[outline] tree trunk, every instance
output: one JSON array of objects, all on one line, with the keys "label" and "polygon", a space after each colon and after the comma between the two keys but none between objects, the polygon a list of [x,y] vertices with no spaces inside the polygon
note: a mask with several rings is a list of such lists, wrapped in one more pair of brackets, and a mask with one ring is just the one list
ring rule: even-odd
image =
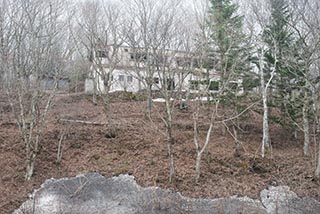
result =
[{"label": "tree trunk", "polygon": [[305,156],[309,156],[310,155],[309,146],[310,142],[309,123],[307,109],[306,104],[304,103],[302,111],[303,115],[303,122],[304,138],[304,148],[303,146],[304,154]]},{"label": "tree trunk", "polygon": [[320,143],[317,144],[319,144],[318,147],[318,161],[315,173],[315,176],[318,178],[320,178]]},{"label": "tree trunk", "polygon": [[[93,76],[93,95],[92,100],[94,105],[97,105],[97,86],[96,77]],[[99,82],[99,79],[98,80]]]},{"label": "tree trunk", "polygon": [[259,63],[260,65],[260,79],[263,104],[263,136],[261,150],[261,155],[263,159],[265,156],[266,151],[265,150],[269,148],[270,140],[269,134],[268,117],[267,95],[267,91],[268,87],[265,85],[264,74],[263,69],[264,69],[262,60],[263,54],[263,52],[262,52]]},{"label": "tree trunk", "polygon": [[264,111],[263,116],[263,137],[262,142],[261,155],[264,159],[265,153],[265,149],[268,149],[270,145],[269,129],[268,122],[268,110],[267,101],[267,97],[265,92],[263,92],[263,107]]},{"label": "tree trunk", "polygon": [[200,145],[198,141],[199,140],[195,141],[195,142],[197,150],[196,167],[196,182],[200,181],[199,180],[201,171],[200,172],[201,166],[201,159],[202,155],[209,143],[211,134],[213,129],[214,123],[214,115],[212,115],[211,122],[211,123],[207,132],[206,139],[204,144],[202,148],[200,148]]},{"label": "tree trunk", "polygon": [[25,180],[30,181],[32,177],[34,172],[34,168],[36,157],[37,156],[35,152],[29,149],[29,154],[27,154],[26,172],[25,176]]},{"label": "tree trunk", "polygon": [[99,74],[98,76],[97,71],[95,75],[93,70],[92,72],[92,82],[93,90],[92,97],[92,101],[94,105],[97,105],[97,90],[98,92],[97,84],[98,86],[97,81],[99,81]]},{"label": "tree trunk", "polygon": [[32,174],[33,176],[34,168],[34,161],[28,160],[27,163],[26,171],[25,180],[29,181],[30,179],[31,181]]},{"label": "tree trunk", "polygon": [[115,136],[116,134],[116,129],[113,123],[113,119],[111,115],[110,108],[110,100],[109,93],[107,90],[106,93],[103,97],[104,101],[104,113],[106,117],[106,119],[108,126],[109,133],[107,133],[111,136]]},{"label": "tree trunk", "polygon": [[58,144],[57,155],[56,163],[59,164],[61,163],[63,150],[63,144],[62,146],[63,142],[65,133],[63,132],[60,137]]},{"label": "tree trunk", "polygon": [[188,87],[186,95],[186,101],[185,99],[186,108],[188,109],[190,105],[189,103],[190,97],[190,87]]},{"label": "tree trunk", "polygon": [[241,146],[238,140],[238,133],[235,125],[232,126],[233,130],[233,134],[235,139],[235,145],[234,156],[236,157],[240,157],[241,155],[241,150],[240,152]]},{"label": "tree trunk", "polygon": [[193,114],[194,124],[194,141],[196,148],[197,153],[196,162],[195,171],[196,169],[196,176],[195,180],[197,184],[198,183],[200,178],[201,168],[200,169],[201,155],[202,155],[200,150],[201,150],[199,142],[199,137],[198,133],[199,133],[198,127],[199,111],[200,100],[198,99],[196,108],[196,112]]},{"label": "tree trunk", "polygon": [[174,141],[172,133],[172,115],[169,96],[167,96],[166,103],[166,119],[167,137],[167,142],[169,161],[170,169],[169,182],[172,183],[175,176],[174,156],[173,147]]},{"label": "tree trunk", "polygon": [[172,183],[175,176],[175,171],[174,160],[173,145],[173,141],[172,137],[173,136],[169,137],[168,142],[168,149],[169,161],[170,169],[169,182]]},{"label": "tree trunk", "polygon": [[201,168],[201,161],[202,153],[198,152],[197,154],[196,161],[196,183],[198,183],[200,178]]},{"label": "tree trunk", "polygon": [[152,84],[148,84],[147,91],[147,103],[146,110],[146,114],[149,119],[151,118],[151,114],[152,102]]}]

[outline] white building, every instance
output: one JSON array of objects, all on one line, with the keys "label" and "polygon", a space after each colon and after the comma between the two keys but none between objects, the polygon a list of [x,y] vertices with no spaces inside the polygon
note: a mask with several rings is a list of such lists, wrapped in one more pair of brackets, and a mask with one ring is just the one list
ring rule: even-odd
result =
[{"label": "white building", "polygon": [[[165,85],[170,89],[178,89],[184,91],[190,90],[192,93],[207,87],[207,84],[202,84],[208,77],[204,78],[209,74],[209,79],[213,86],[211,88],[212,92],[219,91],[219,85],[220,77],[216,72],[198,68],[197,58],[190,53],[180,51],[164,50],[157,51],[157,54],[147,53],[142,49],[134,49],[122,46],[116,49],[109,45],[108,48],[100,49],[93,52],[90,58],[92,63],[89,77],[85,81],[85,93],[93,93],[95,88],[97,93],[102,93],[120,91],[137,92],[151,86],[147,83],[152,83],[152,90],[159,90]],[[242,80],[234,81],[237,84],[241,84]]]}]

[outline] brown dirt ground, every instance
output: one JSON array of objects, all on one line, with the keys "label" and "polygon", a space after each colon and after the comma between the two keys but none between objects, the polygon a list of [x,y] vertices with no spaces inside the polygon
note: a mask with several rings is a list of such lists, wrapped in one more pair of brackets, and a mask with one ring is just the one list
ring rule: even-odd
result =
[{"label": "brown dirt ground", "polygon": [[[49,116],[49,121],[44,135],[41,152],[38,157],[34,176],[32,180],[28,182],[24,181],[24,148],[19,135],[19,131],[12,114],[5,94],[0,94],[0,205],[0,213],[10,213],[21,205],[32,191],[40,186],[47,179],[52,177],[57,178],[72,176],[82,173],[96,171],[106,176],[112,176],[126,173],[134,175],[138,183],[143,186],[158,186],[181,192],[184,196],[193,197],[207,197],[212,198],[236,195],[257,198],[260,191],[270,185],[287,185],[300,196],[307,196],[320,200],[320,190],[319,181],[312,178],[315,167],[315,146],[311,144],[312,156],[308,158],[303,157],[302,150],[302,137],[300,132],[298,141],[290,138],[288,132],[275,124],[271,124],[271,133],[273,145],[273,159],[269,156],[263,160],[259,157],[259,152],[261,140],[261,115],[251,112],[241,124],[244,130],[239,135],[245,150],[241,157],[233,157],[234,141],[230,135],[222,135],[221,125],[217,124],[208,148],[202,159],[202,175],[199,183],[195,184],[194,180],[195,172],[194,168],[196,152],[193,140],[193,133],[192,110],[186,111],[175,110],[174,124],[176,179],[171,185],[168,181],[169,171],[164,127],[158,112],[162,112],[162,104],[155,104],[153,111],[153,122],[148,121],[144,115],[145,103],[141,101],[132,101],[121,98],[117,95],[111,107],[117,128],[117,134],[115,138],[106,138],[107,126],[70,123],[60,123],[59,119],[74,119],[87,121],[104,122],[103,109],[101,105],[93,105],[88,95],[80,94],[58,94],[55,104]],[[66,129],[67,136],[63,143],[63,155],[61,164],[56,164],[57,147],[60,136]],[[208,112],[203,114],[199,133],[204,137],[207,126]]]}]

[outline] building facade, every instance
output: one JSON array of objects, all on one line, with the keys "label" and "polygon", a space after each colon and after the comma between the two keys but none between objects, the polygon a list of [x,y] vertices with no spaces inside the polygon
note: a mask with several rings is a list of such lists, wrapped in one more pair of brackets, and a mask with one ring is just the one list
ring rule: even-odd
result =
[{"label": "building facade", "polygon": [[[85,82],[85,93],[108,93],[117,91],[136,92],[147,89],[148,86],[153,90],[160,90],[164,88],[172,90],[177,90],[195,92],[206,89],[212,92],[219,91],[220,76],[213,70],[204,69],[199,66],[198,58],[191,53],[180,51],[165,50],[149,51],[142,49],[134,49],[129,47],[121,46],[115,47],[109,46],[106,48],[98,48],[90,54],[90,59],[91,63],[89,75]],[[235,84],[241,84],[240,80],[235,82]]]}]

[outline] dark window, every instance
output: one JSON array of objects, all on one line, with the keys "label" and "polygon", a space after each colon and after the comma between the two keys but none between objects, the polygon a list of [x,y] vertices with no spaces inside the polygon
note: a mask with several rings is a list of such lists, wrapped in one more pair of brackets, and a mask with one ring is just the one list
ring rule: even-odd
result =
[{"label": "dark window", "polygon": [[133,77],[131,76],[127,76],[127,82],[132,82],[133,81]]},{"label": "dark window", "polygon": [[130,59],[133,60],[137,61],[138,62],[145,62],[147,59],[147,54],[145,53],[131,53],[130,55]]},{"label": "dark window", "polygon": [[119,75],[119,81],[122,82],[124,81],[124,75]]},{"label": "dark window", "polygon": [[169,79],[168,77],[167,82],[167,90],[174,90],[175,88],[175,84],[174,79]]},{"label": "dark window", "polygon": [[199,60],[198,59],[194,59],[193,62],[193,68],[200,68]]},{"label": "dark window", "polygon": [[106,87],[109,83],[109,78],[111,82],[112,80],[113,82],[113,75],[110,75],[110,73],[108,74],[103,77],[104,84]]},{"label": "dark window", "polygon": [[211,81],[209,86],[209,90],[211,90],[218,91],[219,89],[219,82],[217,81]]},{"label": "dark window", "polygon": [[189,80],[190,88],[192,90],[199,90],[199,81],[197,80]]},{"label": "dark window", "polygon": [[232,90],[236,90],[238,87],[238,83],[234,82],[233,82],[229,84],[229,88]]},{"label": "dark window", "polygon": [[108,84],[108,78],[106,77],[104,78],[103,79],[104,85],[107,86]]},{"label": "dark window", "polygon": [[94,58],[93,56],[93,52],[92,51],[90,52],[88,57],[90,62],[93,62],[93,58]]},{"label": "dark window", "polygon": [[156,84],[159,84],[160,81],[158,77],[154,77],[156,78],[153,78],[153,82]]},{"label": "dark window", "polygon": [[126,48],[123,50],[126,52],[128,52],[128,49]]},{"label": "dark window", "polygon": [[98,50],[97,52],[96,50],[96,57],[102,58],[106,58],[107,56],[107,52],[102,50]]}]

